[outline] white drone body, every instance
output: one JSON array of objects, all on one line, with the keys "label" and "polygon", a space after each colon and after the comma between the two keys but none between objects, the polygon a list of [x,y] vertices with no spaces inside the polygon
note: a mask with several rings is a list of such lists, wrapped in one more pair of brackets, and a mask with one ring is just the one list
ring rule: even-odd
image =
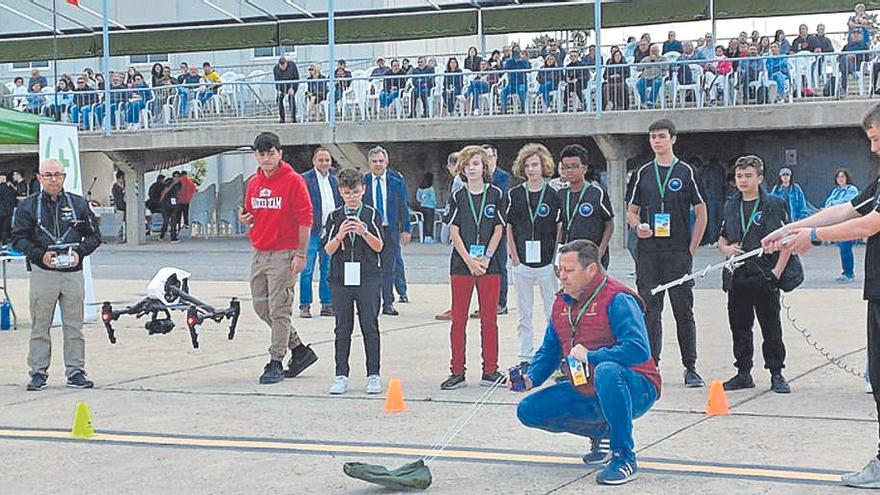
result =
[{"label": "white drone body", "polygon": [[166,284],[172,276],[176,277],[180,284],[183,284],[192,274],[181,269],[172,267],[162,267],[147,285],[147,293],[148,297],[161,301],[167,305],[176,304],[177,296],[171,301],[166,300]]}]

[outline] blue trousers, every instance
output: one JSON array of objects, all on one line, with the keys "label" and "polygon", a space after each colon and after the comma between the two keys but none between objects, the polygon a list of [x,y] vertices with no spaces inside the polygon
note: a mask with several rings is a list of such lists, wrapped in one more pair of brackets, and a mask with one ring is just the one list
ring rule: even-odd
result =
[{"label": "blue trousers", "polygon": [[188,114],[189,97],[190,91],[188,88],[182,87],[177,87],[178,99],[178,118],[180,119],[185,118]]},{"label": "blue trousers", "polygon": [[642,103],[646,102],[652,105],[654,104],[656,100],[663,83],[662,78],[658,77],[651,81],[651,91],[650,98],[647,97],[648,80],[641,78],[637,81],[637,89],[640,95]]},{"label": "blue trousers", "polygon": [[394,288],[399,296],[407,296],[407,283],[405,273],[405,268],[400,244],[397,244],[395,251],[395,259]]},{"label": "blue trousers", "polygon": [[[95,109],[95,114],[97,125],[103,125],[105,112],[105,104],[98,104]],[[116,116],[118,103],[110,103],[110,114],[111,126],[116,126]],[[122,103],[124,108],[125,103]]]},{"label": "blue trousers", "polygon": [[649,411],[657,398],[657,393],[652,383],[642,375],[616,363],[604,362],[595,367],[593,377],[597,395],[590,397],[579,393],[570,382],[559,383],[542,389],[524,398],[517,407],[517,417],[523,425],[555,433],[569,433],[594,439],[609,438],[612,451],[620,453],[629,460],[635,460],[632,421]]},{"label": "blue trousers", "polygon": [[143,100],[135,100],[129,102],[126,111],[126,119],[127,123],[132,124],[136,124],[140,122],[140,114],[141,110],[145,108],[146,104]]},{"label": "blue trousers", "polygon": [[553,81],[547,81],[542,83],[538,91],[543,97],[545,108],[550,106],[552,95],[553,90],[555,89]]},{"label": "blue trousers", "polygon": [[491,89],[490,85],[486,82],[481,80],[477,80],[472,82],[467,91],[468,96],[472,98],[472,110],[479,108],[479,100],[481,95],[489,92]]},{"label": "blue trousers", "polygon": [[390,92],[384,91],[384,90],[380,92],[379,97],[380,106],[383,108],[389,106],[394,100],[398,98],[400,92],[396,89]]},{"label": "blue trousers", "polygon": [[516,86],[515,88],[509,84],[503,88],[500,95],[500,105],[502,113],[506,113],[508,101],[508,97],[515,92],[519,97],[521,109],[525,109],[528,103],[527,96],[527,85],[524,84]]},{"label": "blue trousers", "polygon": [[777,93],[780,97],[784,94],[786,85],[788,84],[789,78],[788,76],[781,72],[776,72],[770,75],[770,79],[776,84],[777,88]]},{"label": "blue trousers", "polygon": [[854,264],[853,245],[853,241],[844,241],[836,243],[840,254],[842,268],[842,274],[850,278],[854,278]]},{"label": "blue trousers", "polygon": [[306,265],[300,275],[300,306],[310,305],[313,301],[312,283],[314,270],[316,263],[320,263],[319,272],[319,295],[320,303],[324,306],[330,305],[332,301],[331,289],[328,280],[330,268],[330,257],[322,247],[320,236],[312,234],[310,238],[306,256]]}]

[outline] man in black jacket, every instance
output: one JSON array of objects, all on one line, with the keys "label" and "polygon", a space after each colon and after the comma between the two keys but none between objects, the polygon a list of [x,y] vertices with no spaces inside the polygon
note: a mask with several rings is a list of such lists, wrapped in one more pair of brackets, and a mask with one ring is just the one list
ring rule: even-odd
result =
[{"label": "man in black jacket", "polygon": [[281,57],[273,70],[274,78],[275,81],[293,81],[288,83],[280,83],[275,85],[278,91],[277,103],[279,108],[280,123],[285,123],[285,119],[284,98],[287,97],[291,111],[291,116],[292,122],[296,122],[296,113],[295,94],[298,88],[298,81],[300,78],[296,65],[289,62],[285,57]]},{"label": "man in black jacket", "polygon": [[7,175],[0,173],[0,245],[5,245],[10,241],[13,212],[17,205],[17,191],[13,185],[7,179]]},{"label": "man in black jacket", "polygon": [[171,243],[179,243],[178,234],[180,218],[180,208],[178,200],[182,186],[180,182],[180,172],[175,171],[170,179],[166,180],[161,196],[161,203],[163,215],[163,225],[160,234],[160,240],[164,240],[166,234],[170,226]]},{"label": "man in black jacket", "polygon": [[12,242],[13,248],[25,254],[30,272],[29,298],[32,327],[29,346],[28,361],[30,369],[30,381],[26,388],[31,391],[40,390],[46,386],[51,353],[50,329],[57,304],[61,305],[62,325],[67,386],[77,388],[91,388],[95,384],[84,374],[85,342],[82,330],[85,292],[82,271],[82,260],[97,249],[101,241],[94,216],[84,197],[63,190],[65,175],[62,164],[57,159],[47,159],[40,164],[41,193],[28,196],[16,209],[13,221]]}]

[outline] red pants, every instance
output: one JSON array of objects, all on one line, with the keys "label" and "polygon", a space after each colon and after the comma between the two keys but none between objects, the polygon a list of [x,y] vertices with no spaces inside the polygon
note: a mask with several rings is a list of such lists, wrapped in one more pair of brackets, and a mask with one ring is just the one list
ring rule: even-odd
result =
[{"label": "red pants", "polygon": [[455,375],[461,375],[465,373],[466,350],[466,327],[469,316],[468,311],[473,290],[476,285],[480,310],[483,371],[484,375],[496,372],[498,368],[498,342],[497,309],[500,291],[500,276],[496,274],[489,274],[478,277],[465,275],[451,275],[452,304],[452,318],[450,338],[452,355],[451,364],[451,373]]}]

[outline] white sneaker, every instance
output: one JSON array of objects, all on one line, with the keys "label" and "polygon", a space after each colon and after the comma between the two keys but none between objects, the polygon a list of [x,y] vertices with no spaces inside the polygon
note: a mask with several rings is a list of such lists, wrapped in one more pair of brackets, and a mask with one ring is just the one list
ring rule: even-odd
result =
[{"label": "white sneaker", "polygon": [[379,375],[369,375],[367,378],[367,382],[365,388],[365,392],[368,394],[381,394],[383,389]]},{"label": "white sneaker", "polygon": [[343,394],[347,391],[349,383],[349,378],[345,376],[340,375],[335,377],[330,387],[329,392],[332,395],[339,395]]},{"label": "white sneaker", "polygon": [[869,394],[873,394],[873,389],[871,383],[868,381],[866,381],[865,384],[865,393]]},{"label": "white sneaker", "polygon": [[843,475],[841,479],[843,483],[848,486],[860,488],[880,488],[880,461],[875,457],[863,468],[857,472]]}]

